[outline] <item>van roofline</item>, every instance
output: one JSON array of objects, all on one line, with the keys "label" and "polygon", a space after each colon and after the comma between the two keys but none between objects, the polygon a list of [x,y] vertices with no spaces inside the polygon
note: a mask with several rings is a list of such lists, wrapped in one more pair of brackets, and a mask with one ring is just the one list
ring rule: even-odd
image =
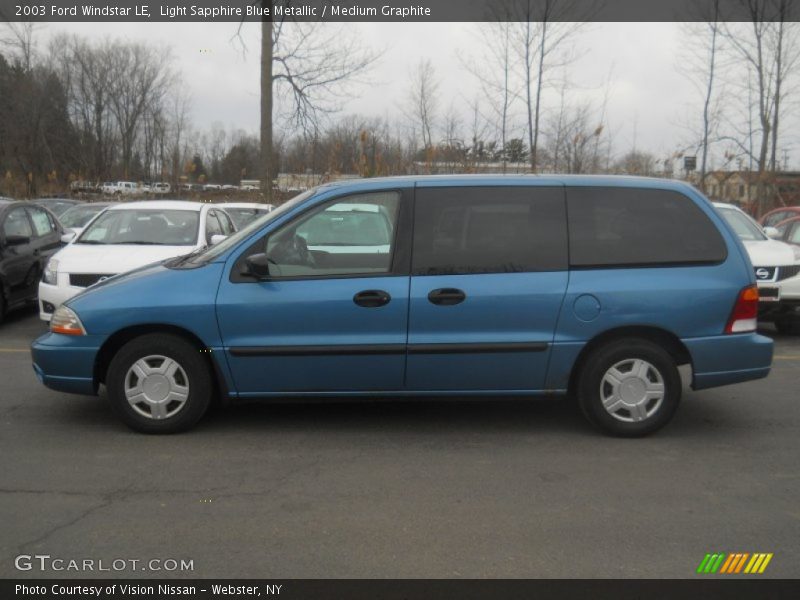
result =
[{"label": "van roofline", "polygon": [[651,177],[620,175],[582,175],[548,174],[448,174],[444,175],[406,175],[360,179],[348,179],[324,183],[317,187],[321,192],[330,189],[349,189],[356,190],[369,187],[377,187],[381,188],[396,186],[408,187],[417,186],[423,187],[429,184],[434,186],[453,185],[523,185],[544,186],[549,185],[615,187],[638,187],[684,191],[690,190],[699,193],[695,187],[685,181]]}]

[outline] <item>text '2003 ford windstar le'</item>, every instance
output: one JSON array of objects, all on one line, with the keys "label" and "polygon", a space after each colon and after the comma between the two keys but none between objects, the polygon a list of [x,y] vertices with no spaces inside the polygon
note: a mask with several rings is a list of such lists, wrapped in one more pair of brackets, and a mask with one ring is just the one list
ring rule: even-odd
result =
[{"label": "text '2003 ford windstar le'", "polygon": [[34,369],[46,386],[69,393],[96,394],[101,383],[121,419],[136,430],[153,433],[184,431],[200,420],[215,395],[227,399],[357,396],[371,397],[573,394],[591,422],[613,435],[634,436],[656,431],[673,416],[682,394],[678,365],[690,365],[693,390],[766,377],[772,361],[772,340],[755,333],[758,299],[752,267],[740,241],[706,199],[690,186],[674,181],[610,177],[456,176],[375,179],[326,185],[300,195],[216,246],[107,279],[68,301],[52,317],[50,331],[32,344]]}]

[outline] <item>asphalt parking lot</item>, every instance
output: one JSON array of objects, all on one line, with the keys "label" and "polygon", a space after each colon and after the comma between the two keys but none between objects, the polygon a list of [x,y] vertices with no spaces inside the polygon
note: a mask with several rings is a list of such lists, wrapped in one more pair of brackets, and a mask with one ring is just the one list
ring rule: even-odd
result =
[{"label": "asphalt parking lot", "polygon": [[[603,437],[585,424],[576,407],[564,399],[453,401],[245,405],[215,412],[188,434],[158,437],[131,433],[112,414],[104,398],[71,396],[51,391],[36,382],[27,346],[44,328],[33,311],[11,313],[0,327],[0,577],[166,576],[291,578],[478,577],[691,577],[707,552],[767,552],[775,554],[763,577],[800,577],[800,339],[763,331],[776,339],[774,369],[767,380],[686,394],[674,422],[654,436],[633,441]],[[40,554],[67,559],[192,559],[192,572],[19,572],[14,565],[16,556]]]}]

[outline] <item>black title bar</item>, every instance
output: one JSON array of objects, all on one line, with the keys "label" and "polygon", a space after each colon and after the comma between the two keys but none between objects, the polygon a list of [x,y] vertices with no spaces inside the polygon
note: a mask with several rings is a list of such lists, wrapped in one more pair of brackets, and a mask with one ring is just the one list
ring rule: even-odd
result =
[{"label": "black title bar", "polygon": [[794,599],[800,596],[800,580],[747,579],[737,577],[728,579],[658,580],[446,580],[442,579],[430,580],[389,579],[373,580],[223,580],[189,579],[155,580],[72,579],[0,580],[0,596],[5,600],[28,598],[42,600],[76,600],[90,598],[103,600],[129,598],[140,600],[175,598],[190,600],[232,599],[289,600],[447,600],[455,598],[462,600],[525,600],[607,598],[618,600],[655,600],[681,598],[700,598],[704,600],[769,598],[773,600]]},{"label": "black title bar", "polygon": [[[476,22],[499,21],[593,21],[600,22],[623,21],[711,21],[711,0],[359,0],[134,0],[45,0],[0,0],[0,21],[73,22],[231,22],[271,20],[350,22]],[[792,21],[800,19],[797,1],[791,0],[757,3],[740,0],[721,0],[718,21]]]}]

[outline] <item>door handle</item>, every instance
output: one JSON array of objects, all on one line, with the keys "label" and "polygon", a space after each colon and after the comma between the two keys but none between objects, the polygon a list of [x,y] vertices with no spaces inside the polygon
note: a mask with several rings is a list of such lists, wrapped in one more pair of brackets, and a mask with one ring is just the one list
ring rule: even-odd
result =
[{"label": "door handle", "polygon": [[456,305],[462,302],[466,299],[466,295],[464,291],[454,288],[440,288],[431,291],[428,295],[428,300],[434,304],[444,306]]},{"label": "door handle", "polygon": [[389,303],[392,297],[387,292],[380,290],[365,290],[354,295],[353,299],[354,303],[360,306],[370,308],[383,306]]}]

